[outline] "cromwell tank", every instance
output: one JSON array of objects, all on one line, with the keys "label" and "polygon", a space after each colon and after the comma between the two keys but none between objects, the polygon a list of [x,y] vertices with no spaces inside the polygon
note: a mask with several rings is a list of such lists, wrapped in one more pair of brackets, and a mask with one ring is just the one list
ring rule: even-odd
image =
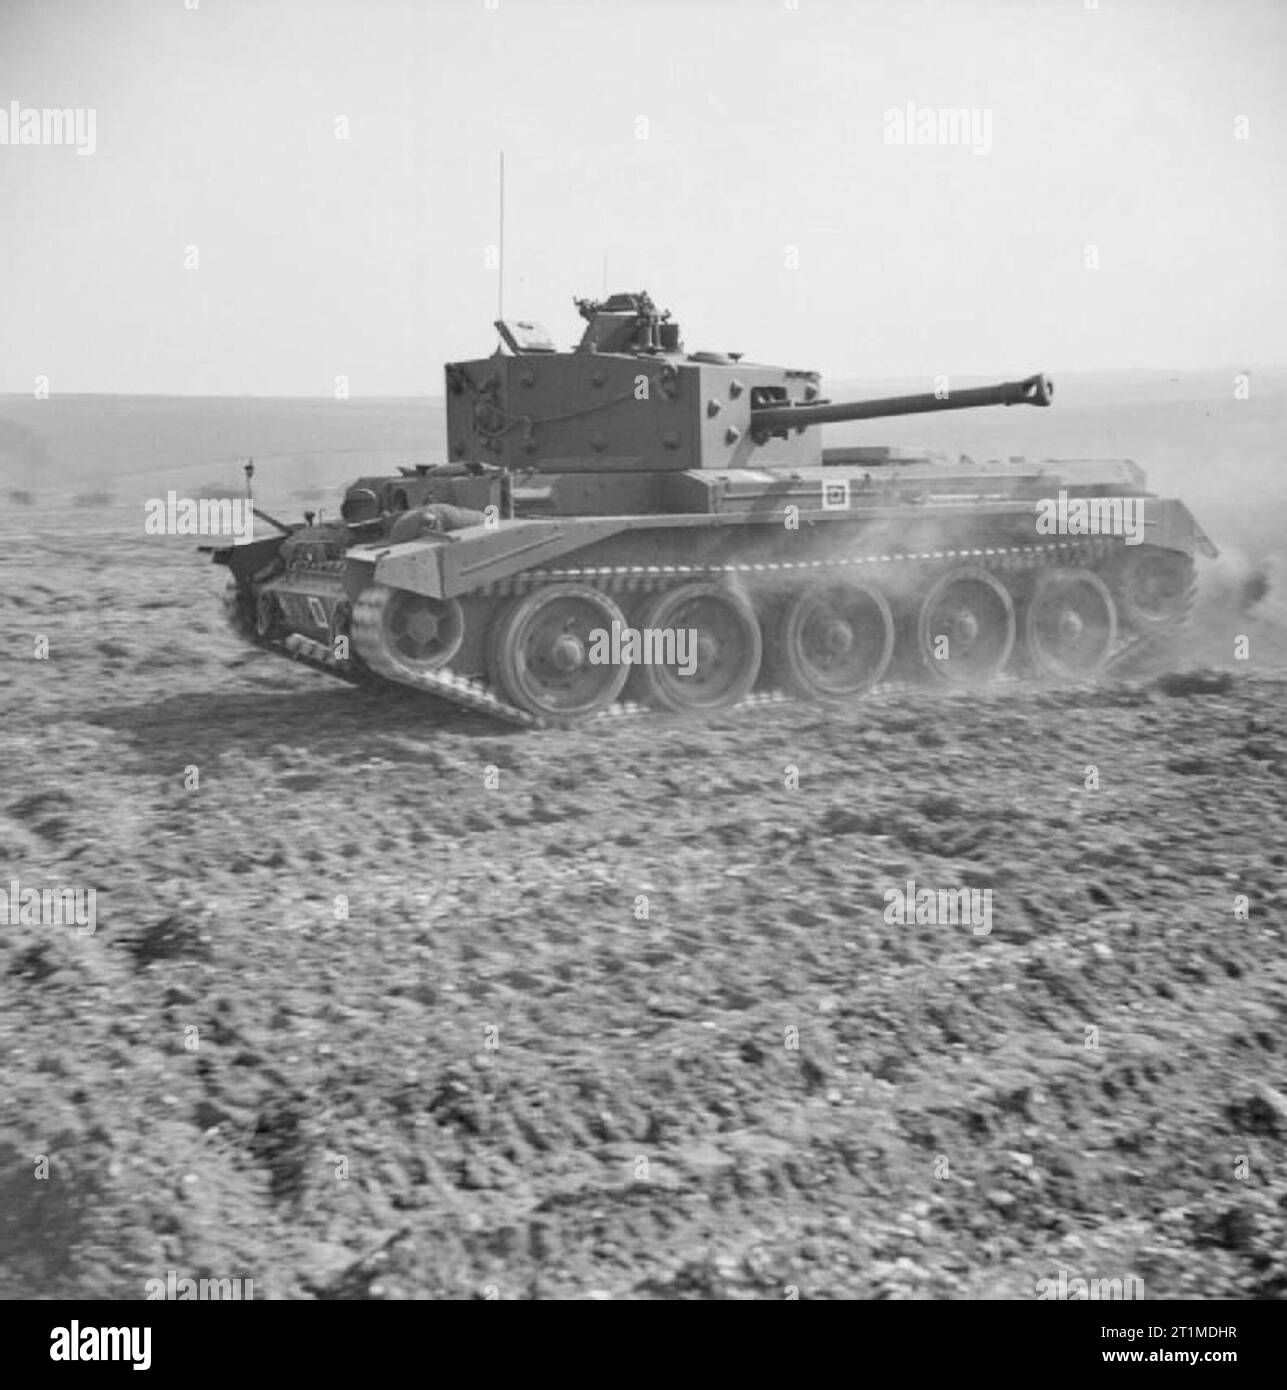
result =
[{"label": "cromwell tank", "polygon": [[1217,553],[1183,503],[1148,493],[1144,473],[1129,459],[976,462],[876,445],[822,449],[820,424],[989,406],[1049,407],[1053,388],[1043,375],[982,388],[845,403],[824,401],[817,372],[745,362],[738,353],[685,352],[677,325],[643,293],[576,301],[587,327],[576,348],[560,352],[536,324],[500,320],[494,356],[446,364],[447,461],[355,480],[332,523],[272,523],[278,533],[213,553],[232,572],[226,602],[233,624],[254,643],[349,679],[407,686],[526,725],[561,724],[636,708],[706,713],[758,698],[851,702],[895,675],[971,687],[1009,672],[1046,679],[1086,680],[1183,622],[1195,593],[1195,555]]}]

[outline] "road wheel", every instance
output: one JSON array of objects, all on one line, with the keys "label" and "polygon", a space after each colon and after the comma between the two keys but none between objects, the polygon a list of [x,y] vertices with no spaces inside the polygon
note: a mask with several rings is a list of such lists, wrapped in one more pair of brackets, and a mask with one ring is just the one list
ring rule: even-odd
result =
[{"label": "road wheel", "polygon": [[1025,649],[1034,667],[1047,675],[1066,680],[1092,677],[1105,666],[1115,646],[1117,634],[1117,609],[1108,587],[1099,576],[1085,569],[1059,569],[1040,573],[1027,604],[1024,623]]},{"label": "road wheel", "polygon": [[894,651],[895,627],[889,604],[879,591],[861,582],[812,587],[783,601],[770,627],[769,648],[775,676],[790,693],[809,700],[840,700],[854,698],[872,687],[884,675]]},{"label": "road wheel", "polygon": [[[638,621],[642,632],[658,632],[673,642],[673,654],[690,658],[669,664],[646,664],[635,667],[633,687],[647,705],[678,712],[709,712],[737,703],[752,689],[759,671],[764,646],[755,611],[746,597],[716,582],[686,584],[656,595],[644,606]],[[686,674],[682,667],[692,662],[692,669]]]},{"label": "road wheel", "polygon": [[598,660],[610,641],[614,623],[624,630],[626,620],[612,598],[587,585],[560,584],[537,590],[512,602],[496,619],[490,638],[489,669],[491,680],[511,702],[533,714],[556,721],[579,720],[606,709],[616,701],[629,674],[629,667]]},{"label": "road wheel", "polygon": [[938,677],[953,685],[970,686],[989,682],[1001,672],[1012,653],[1016,632],[1014,605],[1009,591],[997,577],[980,567],[957,568],[938,578],[924,598],[918,618],[918,646],[924,660]]}]

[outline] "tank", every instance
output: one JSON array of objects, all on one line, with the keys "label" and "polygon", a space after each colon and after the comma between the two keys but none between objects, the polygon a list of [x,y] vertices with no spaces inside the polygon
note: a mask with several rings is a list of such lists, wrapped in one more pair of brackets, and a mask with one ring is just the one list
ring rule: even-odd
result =
[{"label": "tank", "polygon": [[231,572],[225,604],[234,627],[251,642],[348,680],[411,687],[521,725],[540,726],[648,710],[704,715],[750,702],[790,699],[847,705],[890,680],[924,679],[967,689],[1001,678],[1085,681],[1180,630],[1195,596],[1196,556],[1218,553],[1183,503],[1149,493],[1144,472],[1129,459],[976,461],[879,444],[824,449],[820,425],[977,407],[1050,407],[1054,389],[1044,374],[986,387],[850,402],[825,400],[816,371],[746,362],[738,352],[684,351],[678,325],[643,292],[575,302],[587,326],[577,347],[561,352],[536,323],[501,319],[494,355],[447,364],[444,461],[356,479],[333,521],[280,522],[258,511],[273,533],[212,553]]}]

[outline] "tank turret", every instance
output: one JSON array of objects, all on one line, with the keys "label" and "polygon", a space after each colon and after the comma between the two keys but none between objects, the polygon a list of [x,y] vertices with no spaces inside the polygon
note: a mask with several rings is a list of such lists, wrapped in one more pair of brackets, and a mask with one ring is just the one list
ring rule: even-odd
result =
[{"label": "tank turret", "polygon": [[983,388],[846,403],[821,401],[818,372],[745,362],[740,353],[684,352],[678,325],[643,292],[574,301],[587,326],[576,349],[560,352],[538,324],[501,320],[495,325],[510,353],[447,365],[448,446],[452,462],[489,464],[542,473],[662,473],[700,469],[813,465],[821,462],[821,437],[807,427],[832,422],[993,405],[1048,404],[1053,387],[1043,375]]}]

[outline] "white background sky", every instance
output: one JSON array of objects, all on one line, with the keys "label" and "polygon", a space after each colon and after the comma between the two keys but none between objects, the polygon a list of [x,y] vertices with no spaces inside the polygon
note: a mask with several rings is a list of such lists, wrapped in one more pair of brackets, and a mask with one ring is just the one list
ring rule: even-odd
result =
[{"label": "white background sky", "polygon": [[[97,152],[0,144],[0,390],[30,392],[34,375],[48,374],[54,392],[329,394],[336,373],[348,375],[354,395],[441,393],[441,362],[492,351],[497,279],[483,258],[496,237],[497,149],[507,160],[506,313],[543,321],[561,344],[580,333],[570,296],[608,289],[647,289],[682,322],[686,347],[730,349],[843,377],[1149,366],[1187,368],[1283,363],[1287,298],[1283,231],[1287,223],[1287,2],[1278,0],[1030,0],[880,0],[500,0],[258,0],[10,0],[0,0],[0,105],[95,107]],[[907,104],[992,110],[992,153],[886,144],[884,111]],[[188,244],[200,247],[200,270],[183,268]],[[1102,268],[1086,270],[1083,248],[1094,243]],[[1234,139],[1236,117],[1248,118],[1250,140]],[[350,122],[348,141],[334,138],[337,115]]]}]

